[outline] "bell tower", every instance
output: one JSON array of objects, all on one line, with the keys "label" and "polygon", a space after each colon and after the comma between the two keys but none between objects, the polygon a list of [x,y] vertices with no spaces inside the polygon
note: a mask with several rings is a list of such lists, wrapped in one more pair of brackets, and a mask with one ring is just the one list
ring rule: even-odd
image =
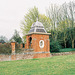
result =
[{"label": "bell tower", "polygon": [[49,32],[48,34],[44,28],[43,24],[41,22],[37,21],[33,23],[30,30],[26,36],[26,48],[28,49],[32,48],[34,51],[33,58],[39,58],[46,57],[50,57],[50,42],[49,37],[50,33]]}]

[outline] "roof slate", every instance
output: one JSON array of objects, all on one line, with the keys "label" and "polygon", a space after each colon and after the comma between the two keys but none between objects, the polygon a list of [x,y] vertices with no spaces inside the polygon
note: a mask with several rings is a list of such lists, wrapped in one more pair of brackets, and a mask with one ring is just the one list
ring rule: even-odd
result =
[{"label": "roof slate", "polygon": [[27,33],[38,32],[47,33],[42,23],[38,21],[37,21],[33,23],[29,32]]}]

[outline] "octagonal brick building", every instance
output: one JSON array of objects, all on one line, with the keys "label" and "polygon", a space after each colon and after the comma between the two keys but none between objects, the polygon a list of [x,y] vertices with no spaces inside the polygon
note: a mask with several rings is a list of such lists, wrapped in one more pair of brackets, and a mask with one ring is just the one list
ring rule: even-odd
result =
[{"label": "octagonal brick building", "polygon": [[33,49],[34,51],[33,58],[39,58],[46,57],[50,57],[50,42],[49,37],[50,33],[47,33],[42,23],[38,21],[37,21],[33,23],[30,30],[26,36],[26,49]]}]

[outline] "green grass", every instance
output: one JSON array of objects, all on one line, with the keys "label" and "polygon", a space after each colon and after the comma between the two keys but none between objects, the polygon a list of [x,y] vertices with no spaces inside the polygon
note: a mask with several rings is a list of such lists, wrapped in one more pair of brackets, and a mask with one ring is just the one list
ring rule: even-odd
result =
[{"label": "green grass", "polygon": [[63,48],[65,49],[60,49],[59,52],[64,52],[75,51],[75,48],[71,49],[73,48]]},{"label": "green grass", "polygon": [[75,55],[69,55],[65,56],[56,56],[48,58],[44,58],[34,59],[29,59],[14,61],[6,61],[0,62],[0,75],[75,75]]}]

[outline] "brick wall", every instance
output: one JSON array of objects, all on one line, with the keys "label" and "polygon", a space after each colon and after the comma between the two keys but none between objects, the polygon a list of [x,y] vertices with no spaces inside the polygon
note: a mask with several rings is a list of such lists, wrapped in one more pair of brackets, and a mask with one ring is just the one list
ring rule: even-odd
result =
[{"label": "brick wall", "polygon": [[18,52],[17,54],[13,55],[15,54],[8,55],[0,54],[0,61],[6,61],[17,60],[28,59],[32,59],[33,58],[33,54],[29,54],[21,53],[19,54]]},{"label": "brick wall", "polygon": [[60,53],[51,53],[52,56],[57,56],[68,55],[75,54],[75,52],[62,52]]},{"label": "brick wall", "polygon": [[11,56],[9,55],[0,54],[0,61],[10,61],[11,60]]},{"label": "brick wall", "polygon": [[14,55],[10,54],[12,55],[8,55],[0,54],[0,61],[6,61],[17,60],[30,59],[37,58],[50,57],[48,56],[52,57],[50,56],[55,56],[68,55],[75,54],[75,52],[67,52],[55,53],[41,53],[35,52],[37,53],[31,52],[32,53],[28,52],[26,53],[18,53]]},{"label": "brick wall", "polygon": [[[49,39],[49,35],[45,35],[33,34],[32,37],[33,38],[32,41],[33,48],[35,51],[36,52],[49,52],[49,45],[48,47],[49,41],[48,43]],[[40,40],[43,40],[44,42],[44,48],[40,48],[39,43]]]}]

